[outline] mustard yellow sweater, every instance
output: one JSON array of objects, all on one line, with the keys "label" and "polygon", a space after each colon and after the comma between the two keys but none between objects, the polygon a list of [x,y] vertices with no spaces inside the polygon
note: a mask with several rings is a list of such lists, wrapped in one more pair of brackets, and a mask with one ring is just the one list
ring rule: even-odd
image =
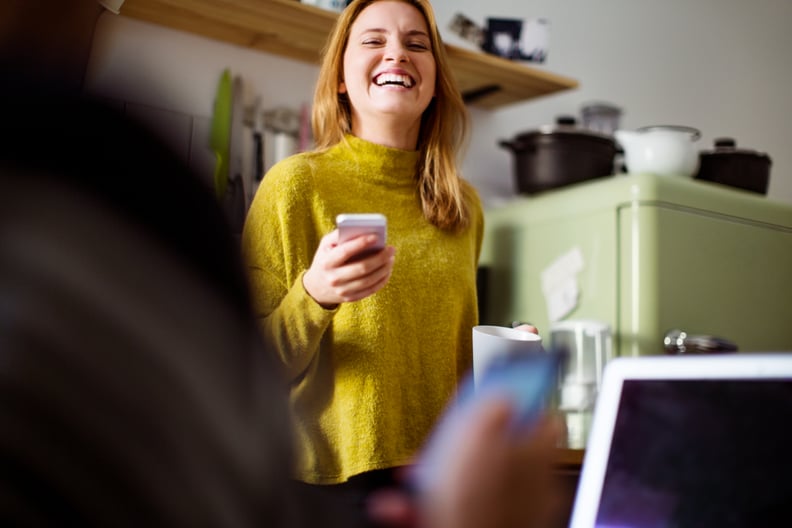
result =
[{"label": "mustard yellow sweater", "polygon": [[[472,205],[472,227],[460,234],[447,234],[428,223],[422,216],[414,175],[418,153],[385,147],[348,135],[346,140],[324,152],[302,153],[281,161],[267,173],[253,201],[243,230],[243,249],[249,268],[257,310],[266,337],[275,344],[290,379],[290,393],[300,458],[296,478],[313,484],[340,483],[357,473],[411,463],[471,363],[471,328],[477,321],[475,275],[483,231],[483,215],[478,198]],[[302,275],[309,268],[321,237],[334,229],[337,213],[381,212],[388,218],[388,243],[396,247],[394,270],[388,284],[376,294],[356,302],[342,304],[335,310],[324,310],[303,290]]]}]

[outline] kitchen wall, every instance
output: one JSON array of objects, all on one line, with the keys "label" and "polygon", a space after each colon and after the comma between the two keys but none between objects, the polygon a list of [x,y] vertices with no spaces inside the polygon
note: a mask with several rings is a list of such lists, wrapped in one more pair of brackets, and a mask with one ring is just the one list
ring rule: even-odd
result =
[{"label": "kitchen wall", "polygon": [[[496,142],[553,121],[558,114],[577,114],[583,104],[604,100],[624,108],[622,127],[631,128],[654,124],[684,124],[701,129],[700,149],[710,148],[715,137],[733,136],[740,146],[767,152],[773,160],[769,193],[771,199],[792,203],[792,98],[788,94],[792,81],[789,53],[792,48],[792,35],[787,26],[792,17],[792,3],[787,0],[665,0],[535,0],[529,3],[514,0],[435,2],[437,17],[444,29],[455,13],[462,13],[482,25],[487,17],[544,17],[550,20],[550,47],[547,62],[536,67],[578,79],[581,85],[578,89],[489,111],[472,108],[474,131],[464,165],[465,175],[477,186],[489,206],[513,197],[512,156]],[[224,67],[244,76],[250,92],[261,96],[264,108],[286,105],[295,108],[310,100],[317,67],[120,17],[106,13],[97,28],[87,80],[89,89],[116,101],[149,120],[204,174],[210,174],[213,157],[205,145],[216,85]],[[470,47],[446,30],[448,42]]]},{"label": "kitchen wall", "polygon": [[148,123],[178,152],[190,163],[197,174],[208,184],[212,184],[215,156],[209,147],[209,135],[215,95],[222,72],[227,67],[233,75],[243,75],[248,100],[259,95],[263,109],[282,107],[298,109],[310,101],[318,70],[316,66],[271,55],[142,22],[107,12],[101,16],[97,26],[86,78],[87,89],[124,107],[127,113]]}]

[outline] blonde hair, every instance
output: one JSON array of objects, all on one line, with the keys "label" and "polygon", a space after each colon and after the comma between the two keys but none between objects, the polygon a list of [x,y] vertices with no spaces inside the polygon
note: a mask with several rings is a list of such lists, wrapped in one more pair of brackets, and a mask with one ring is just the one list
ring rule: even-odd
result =
[{"label": "blonde hair", "polygon": [[[436,67],[435,97],[423,113],[418,141],[420,156],[416,169],[416,181],[424,217],[435,226],[448,231],[460,231],[470,224],[469,202],[474,191],[471,185],[460,177],[457,157],[466,147],[469,125],[468,112],[451,71],[432,8],[427,0],[398,0],[413,6],[419,10],[427,23]],[[339,94],[339,86],[343,79],[343,58],[349,38],[351,26],[362,11],[368,6],[381,0],[354,0],[340,15],[326,44],[314,96],[312,115],[312,127],[317,149],[326,149],[344,140],[344,135],[351,132],[351,110],[346,94]]]}]

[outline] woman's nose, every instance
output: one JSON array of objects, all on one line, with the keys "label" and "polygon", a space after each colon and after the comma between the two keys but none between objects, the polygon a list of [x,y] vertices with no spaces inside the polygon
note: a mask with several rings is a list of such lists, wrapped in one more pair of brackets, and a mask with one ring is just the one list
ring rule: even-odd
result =
[{"label": "woman's nose", "polygon": [[389,45],[386,49],[386,60],[389,60],[397,62],[405,62],[409,60],[406,48],[400,44]]}]

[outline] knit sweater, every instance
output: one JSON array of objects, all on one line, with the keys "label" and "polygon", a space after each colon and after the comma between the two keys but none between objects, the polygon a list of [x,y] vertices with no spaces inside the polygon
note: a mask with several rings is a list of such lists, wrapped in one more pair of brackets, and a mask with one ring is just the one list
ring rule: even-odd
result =
[{"label": "knit sweater", "polygon": [[[471,329],[477,322],[475,278],[483,231],[483,213],[477,196],[471,205],[472,226],[457,235],[437,229],[423,217],[414,173],[419,153],[381,146],[350,136],[326,151],[297,154],[276,164],[265,176],[249,210],[243,233],[243,249],[249,268],[256,310],[266,338],[275,345],[289,377],[299,459],[296,478],[314,484],[339,483],[365,471],[410,464],[472,363]],[[333,230],[338,213],[381,212],[388,218],[388,243],[397,249],[391,280],[378,292],[360,301],[343,303],[333,310],[324,309],[305,292],[301,277],[310,266],[321,237]]]}]

